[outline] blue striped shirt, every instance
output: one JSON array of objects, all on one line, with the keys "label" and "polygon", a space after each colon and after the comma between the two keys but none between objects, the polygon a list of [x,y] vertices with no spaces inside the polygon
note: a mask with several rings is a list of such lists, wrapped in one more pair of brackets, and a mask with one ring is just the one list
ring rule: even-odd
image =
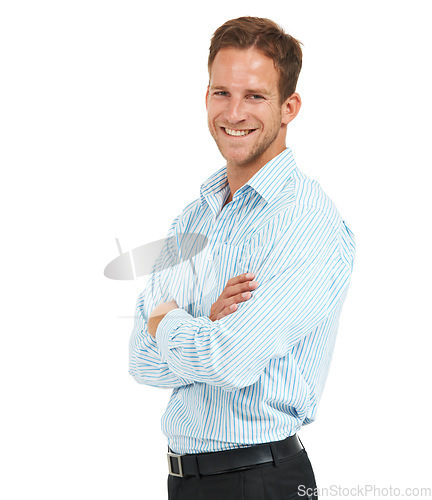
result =
[{"label": "blue striped shirt", "polygon": [[[287,148],[258,171],[246,184],[236,191],[231,202],[223,206],[230,193],[225,166],[201,185],[200,198],[188,205],[172,224],[167,244],[156,262],[153,274],[137,302],[137,311],[130,341],[130,373],[137,382],[159,387],[174,388],[162,421],[162,431],[167,437],[169,446],[175,453],[197,453],[223,450],[284,439],[314,420],[329,368],[340,315],[350,279],[355,251],[354,237],[332,202],[316,181],[309,179],[296,166],[291,149]],[[209,319],[211,305],[217,300],[230,278],[251,271],[259,285],[249,300],[240,303],[236,311],[214,322]],[[175,299],[180,308],[169,312],[159,324],[155,339],[148,334],[147,319],[156,304]],[[207,237],[205,248],[191,258],[182,254],[181,239],[191,232]]]}]

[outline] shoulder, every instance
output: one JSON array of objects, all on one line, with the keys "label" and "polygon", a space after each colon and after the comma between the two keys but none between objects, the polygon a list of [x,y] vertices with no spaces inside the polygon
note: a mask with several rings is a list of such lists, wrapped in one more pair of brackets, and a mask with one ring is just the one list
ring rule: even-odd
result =
[{"label": "shoulder", "polygon": [[296,168],[289,183],[285,186],[285,194],[291,200],[285,213],[286,221],[293,231],[294,228],[301,230],[302,226],[306,231],[306,226],[315,233],[321,232],[336,241],[341,257],[348,265],[352,266],[355,254],[355,238],[347,223],[342,217],[338,209],[335,204],[316,180],[310,178]]},{"label": "shoulder", "polygon": [[317,181],[308,177],[297,168],[293,174],[292,187],[294,200],[293,207],[293,213],[298,212],[298,215],[308,212],[315,212],[321,215],[322,219],[327,221],[335,230],[339,228],[342,220],[342,218],[336,206],[331,199],[325,192]]}]

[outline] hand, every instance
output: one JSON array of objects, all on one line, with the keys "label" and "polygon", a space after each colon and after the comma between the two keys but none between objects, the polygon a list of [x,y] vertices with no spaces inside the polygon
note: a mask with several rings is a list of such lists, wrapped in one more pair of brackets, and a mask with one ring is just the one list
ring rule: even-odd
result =
[{"label": "hand", "polygon": [[215,303],[211,307],[209,319],[212,321],[218,320],[236,311],[238,307],[238,303],[246,301],[252,296],[251,291],[255,290],[259,285],[256,281],[252,281],[255,276],[253,273],[247,273],[231,278],[227,283],[223,291]]},{"label": "hand", "polygon": [[159,324],[162,320],[165,315],[170,311],[178,308],[179,307],[175,300],[168,302],[164,302],[155,307],[151,313],[148,320],[148,331],[151,336],[155,337],[157,328]]}]

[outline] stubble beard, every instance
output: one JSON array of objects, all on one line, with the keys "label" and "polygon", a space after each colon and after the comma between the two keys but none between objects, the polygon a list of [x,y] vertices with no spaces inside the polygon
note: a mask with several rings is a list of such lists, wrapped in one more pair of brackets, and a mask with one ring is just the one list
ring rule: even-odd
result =
[{"label": "stubble beard", "polygon": [[277,139],[280,129],[276,127],[275,131],[270,135],[271,130],[268,136],[264,136],[261,143],[259,142],[253,146],[251,151],[242,158],[237,158],[236,155],[230,155],[225,152],[217,133],[209,123],[209,130],[221,154],[230,166],[243,167],[249,165],[259,159],[270,147]]}]

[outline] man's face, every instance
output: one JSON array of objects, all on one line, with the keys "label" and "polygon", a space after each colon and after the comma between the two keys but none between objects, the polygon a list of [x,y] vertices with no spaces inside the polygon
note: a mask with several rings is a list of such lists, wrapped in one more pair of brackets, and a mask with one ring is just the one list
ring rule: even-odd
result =
[{"label": "man's face", "polygon": [[209,129],[222,155],[230,166],[246,167],[251,166],[262,166],[285,149],[286,122],[283,116],[278,87],[279,75],[272,60],[261,52],[253,48],[242,50],[234,48],[225,48],[218,52],[211,67],[210,81],[206,98]]}]

